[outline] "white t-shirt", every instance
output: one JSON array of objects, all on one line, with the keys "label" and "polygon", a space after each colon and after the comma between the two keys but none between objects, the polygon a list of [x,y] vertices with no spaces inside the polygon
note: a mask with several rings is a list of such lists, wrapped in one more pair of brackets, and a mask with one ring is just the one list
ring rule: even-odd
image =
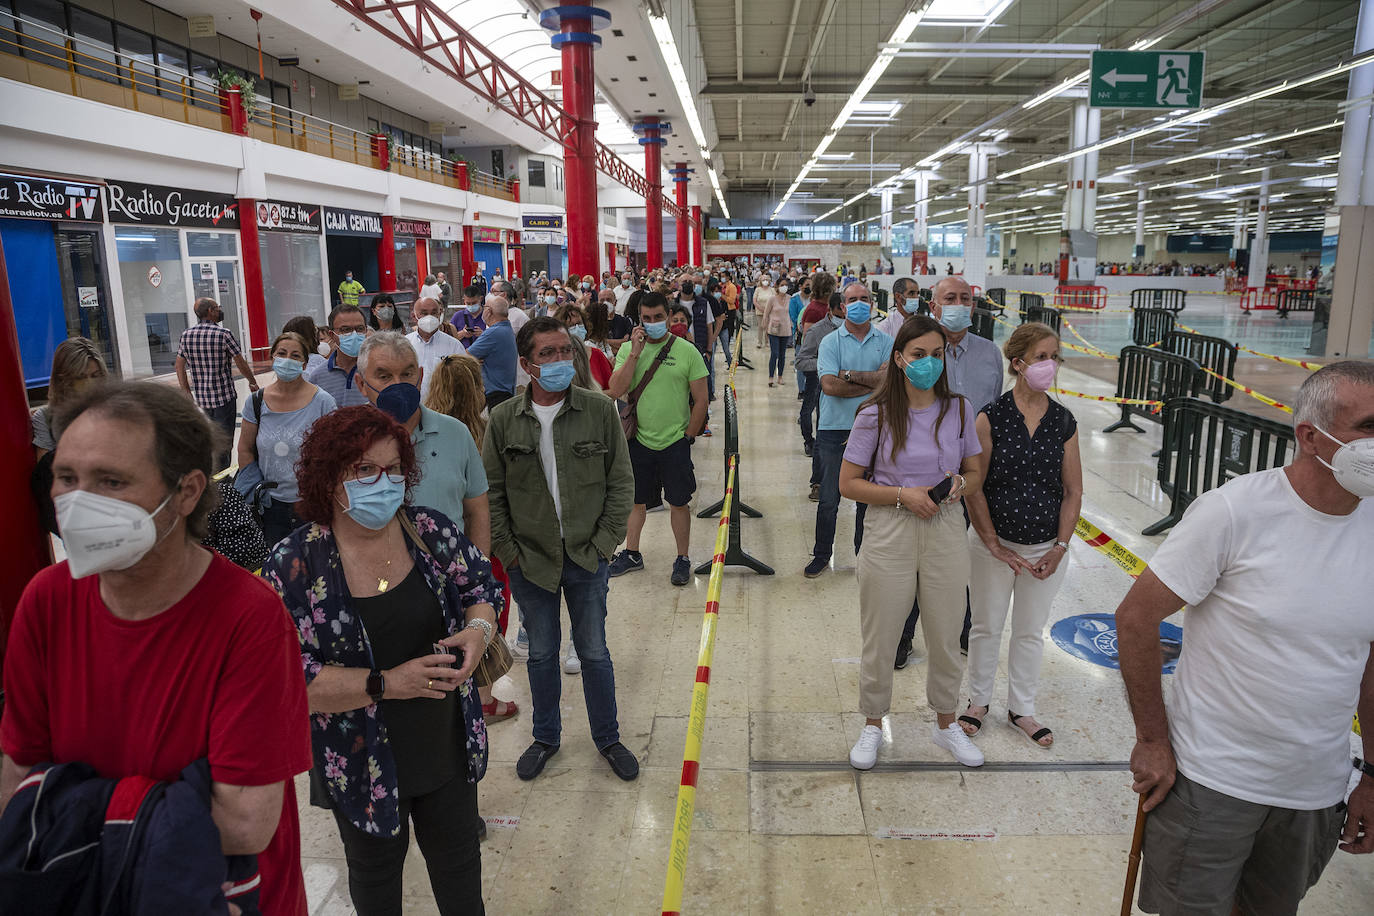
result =
[{"label": "white t-shirt", "polygon": [[553,425],[554,419],[563,406],[564,400],[549,406],[538,405],[531,400],[530,405],[541,426],[539,449],[542,467],[548,488],[553,500],[562,533],[561,501],[558,483],[556,458],[553,437]]},{"label": "white t-shirt", "polygon": [[[518,334],[520,328],[530,320],[529,316],[522,308],[511,306],[508,312],[508,316],[513,332]],[[521,388],[529,383],[530,377],[521,366],[517,359],[515,384],[517,389]]]},{"label": "white t-shirt", "polygon": [[437,284],[422,285],[419,291],[417,298],[430,298],[441,301],[443,296],[442,288]]},{"label": "white t-shirt", "polygon": [[614,314],[623,315],[630,296],[636,291],[633,285],[627,288],[622,286],[617,282],[613,288],[615,299],[615,303]]},{"label": "white t-shirt", "polygon": [[1256,804],[1315,811],[1343,800],[1351,771],[1349,735],[1374,631],[1374,500],[1364,500],[1348,517],[1323,514],[1302,501],[1280,468],[1241,476],[1197,498],[1149,564],[1160,580],[1191,606],[1184,616],[1183,645],[1168,709],[1171,739],[1180,772],[1206,787]]},{"label": "white t-shirt", "polygon": [[440,329],[432,335],[428,341],[424,341],[418,331],[409,332],[406,337],[416,351],[419,363],[423,371],[421,386],[421,399],[427,396],[429,386],[438,362],[445,356],[465,353],[465,349],[460,341]]}]

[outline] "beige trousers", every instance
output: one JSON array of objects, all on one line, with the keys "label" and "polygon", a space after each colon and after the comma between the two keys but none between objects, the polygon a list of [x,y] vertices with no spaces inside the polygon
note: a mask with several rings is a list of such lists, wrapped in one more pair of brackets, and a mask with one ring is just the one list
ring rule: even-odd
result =
[{"label": "beige trousers", "polygon": [[919,588],[920,621],[927,649],[927,699],[936,713],[956,713],[965,664],[959,644],[965,609],[965,591],[970,575],[970,555],[961,506],[944,505],[936,517],[925,521],[904,508],[870,505],[865,516],[863,541],[857,561],[862,643],[860,678],[860,711],[868,718],[880,718],[890,712],[894,659],[902,630]]}]

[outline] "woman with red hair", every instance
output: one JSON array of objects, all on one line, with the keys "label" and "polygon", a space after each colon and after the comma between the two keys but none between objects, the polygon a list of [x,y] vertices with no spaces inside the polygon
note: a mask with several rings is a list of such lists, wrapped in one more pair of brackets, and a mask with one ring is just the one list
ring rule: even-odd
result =
[{"label": "woman with red hair", "polygon": [[413,446],[405,428],[370,405],[337,409],[316,422],[300,446],[298,515],[306,524],[278,543],[263,571],[296,621],[307,685],[313,747],[312,800],[333,810],[345,849],[353,904],[360,915],[400,911],[403,869],[412,821],[441,912],[483,913],[476,785],[486,769],[487,741],[480,699],[470,676],[494,634],[500,592],[492,582],[489,562],[449,519],[434,510],[404,504],[419,476]]}]

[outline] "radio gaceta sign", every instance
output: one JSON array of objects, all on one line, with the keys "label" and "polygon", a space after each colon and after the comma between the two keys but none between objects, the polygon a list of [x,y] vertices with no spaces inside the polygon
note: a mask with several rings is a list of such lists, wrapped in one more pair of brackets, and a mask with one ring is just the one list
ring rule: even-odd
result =
[{"label": "radio gaceta sign", "polygon": [[238,229],[240,224],[237,200],[230,196],[201,191],[135,183],[111,181],[107,183],[107,204],[111,220],[115,222],[222,229]]}]

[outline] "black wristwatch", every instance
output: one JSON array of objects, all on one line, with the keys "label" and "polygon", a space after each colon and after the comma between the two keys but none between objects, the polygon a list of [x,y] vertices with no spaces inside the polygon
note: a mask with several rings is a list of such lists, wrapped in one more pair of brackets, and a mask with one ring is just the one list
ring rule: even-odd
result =
[{"label": "black wristwatch", "polygon": [[1353,759],[1353,767],[1359,770],[1366,776],[1374,778],[1374,762],[1364,761],[1357,757]]},{"label": "black wristwatch", "polygon": [[373,668],[369,674],[366,683],[366,691],[374,703],[379,702],[383,699],[385,688],[385,679],[380,669]]}]

